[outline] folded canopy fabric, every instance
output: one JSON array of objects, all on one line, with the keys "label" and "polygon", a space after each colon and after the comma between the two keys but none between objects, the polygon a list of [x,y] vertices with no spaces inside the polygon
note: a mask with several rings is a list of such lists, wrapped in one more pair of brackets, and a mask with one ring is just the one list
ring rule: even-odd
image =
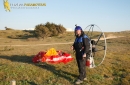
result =
[{"label": "folded canopy fabric", "polygon": [[55,51],[55,49],[53,48],[47,51],[48,52],[42,51],[38,53],[38,54],[33,57],[32,61],[35,63],[42,62],[46,62],[54,64],[55,62],[55,64],[58,63],[64,63],[65,64],[73,60],[73,59],[70,54],[62,52],[63,51]]}]

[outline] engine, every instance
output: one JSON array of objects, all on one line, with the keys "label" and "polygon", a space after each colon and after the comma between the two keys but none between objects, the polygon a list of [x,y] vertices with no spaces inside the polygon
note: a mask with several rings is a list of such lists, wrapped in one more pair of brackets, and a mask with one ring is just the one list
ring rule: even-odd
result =
[{"label": "engine", "polygon": [[91,40],[92,48],[92,52],[96,52],[97,50],[95,44],[96,46],[96,41],[95,40]]}]

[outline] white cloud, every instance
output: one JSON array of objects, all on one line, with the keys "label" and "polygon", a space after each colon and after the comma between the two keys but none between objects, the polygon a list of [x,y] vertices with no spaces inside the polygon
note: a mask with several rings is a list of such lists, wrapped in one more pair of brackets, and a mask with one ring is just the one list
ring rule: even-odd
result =
[{"label": "white cloud", "polygon": [[34,28],[27,28],[24,30],[34,30]]},{"label": "white cloud", "polygon": [[66,28],[67,30],[65,31],[73,31],[73,29],[71,28]]}]

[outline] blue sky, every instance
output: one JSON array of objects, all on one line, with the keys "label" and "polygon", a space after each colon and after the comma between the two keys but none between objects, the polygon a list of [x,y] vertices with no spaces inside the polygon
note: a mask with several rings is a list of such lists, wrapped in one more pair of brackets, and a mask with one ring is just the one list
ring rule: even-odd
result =
[{"label": "blue sky", "polygon": [[61,24],[66,28],[70,28],[74,29],[75,26],[73,25],[77,24],[80,25],[83,29],[89,25],[90,24],[95,24],[99,26],[103,31],[110,32],[121,31],[126,30],[130,30],[130,0],[18,0],[7,0],[11,3],[46,3],[46,6],[42,7],[39,7],[39,9],[11,9],[11,12],[6,12],[3,5],[3,0],[1,0],[0,3],[0,11],[1,9],[0,16],[0,30],[3,30],[5,26],[16,29],[21,29],[36,28],[34,27],[38,24],[49,22],[52,22],[57,24]]}]

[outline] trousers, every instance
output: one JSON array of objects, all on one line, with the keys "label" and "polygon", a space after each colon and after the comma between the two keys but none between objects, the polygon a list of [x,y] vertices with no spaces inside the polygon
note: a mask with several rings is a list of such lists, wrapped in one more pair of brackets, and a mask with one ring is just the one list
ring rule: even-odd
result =
[{"label": "trousers", "polygon": [[83,58],[82,56],[83,56],[82,52],[76,52],[76,59],[78,67],[79,75],[78,79],[83,80],[86,76],[86,62],[87,58]]}]

